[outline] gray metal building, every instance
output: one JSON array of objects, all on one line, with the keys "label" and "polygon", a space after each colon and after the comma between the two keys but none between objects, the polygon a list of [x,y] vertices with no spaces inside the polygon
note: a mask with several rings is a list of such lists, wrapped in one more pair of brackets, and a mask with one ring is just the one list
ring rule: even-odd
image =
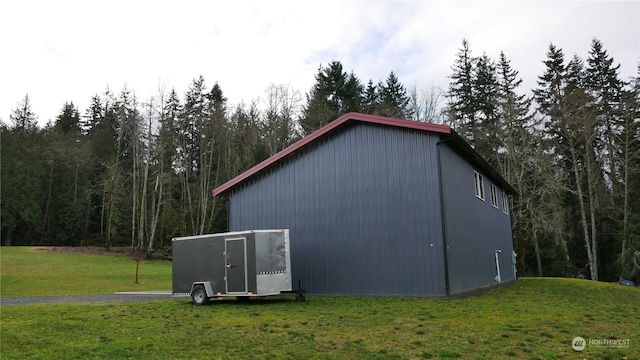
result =
[{"label": "gray metal building", "polygon": [[293,284],[300,282],[310,294],[403,295],[446,296],[465,292],[515,279],[513,245],[508,197],[515,190],[454,131],[447,126],[349,112],[282,151],[213,190],[213,194],[228,199],[229,230],[272,228],[290,228]]}]

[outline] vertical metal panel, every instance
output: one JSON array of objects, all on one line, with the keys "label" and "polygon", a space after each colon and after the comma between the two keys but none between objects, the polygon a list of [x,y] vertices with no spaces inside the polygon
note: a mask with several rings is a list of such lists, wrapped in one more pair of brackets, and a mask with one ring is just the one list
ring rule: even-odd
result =
[{"label": "vertical metal panel", "polygon": [[447,264],[451,295],[495,284],[495,250],[500,250],[500,268],[503,282],[514,279],[512,260],[513,243],[510,216],[503,213],[500,202],[498,209],[491,206],[490,189],[491,180],[482,172],[485,191],[485,200],[480,200],[475,196],[474,175],[474,167],[446,144],[440,145],[443,199],[447,253]]},{"label": "vertical metal panel", "polygon": [[230,198],[230,230],[257,228],[290,228],[293,282],[301,281],[304,288],[315,294],[387,294],[442,295],[446,294],[442,242],[439,188],[436,151],[437,135],[427,132],[358,122],[348,126],[231,193]]}]

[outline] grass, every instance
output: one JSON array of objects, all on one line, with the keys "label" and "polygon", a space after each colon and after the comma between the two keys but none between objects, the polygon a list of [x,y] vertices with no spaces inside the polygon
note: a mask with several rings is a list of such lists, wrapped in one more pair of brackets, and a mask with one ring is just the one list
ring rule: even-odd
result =
[{"label": "grass", "polygon": [[171,290],[171,261],[141,261],[139,265],[138,284],[135,283],[136,262],[128,257],[120,255],[90,255],[46,252],[36,251],[32,248],[26,247],[2,247],[0,251],[0,270],[1,274],[0,293],[1,297],[20,296],[102,294],[122,291]]},{"label": "grass", "polygon": [[[452,300],[400,297],[329,297],[307,296],[307,303],[297,303],[291,298],[260,298],[244,303],[229,299],[214,300],[209,306],[198,307],[185,300],[156,301],[131,304],[71,304],[4,306],[0,309],[0,359],[46,359],[50,358],[85,359],[139,358],[160,359],[187,358],[250,359],[306,358],[329,359],[622,359],[625,355],[634,360],[640,357],[640,290],[618,285],[571,279],[551,279],[525,278],[511,285],[476,297]],[[577,336],[592,339],[630,339],[629,347],[620,349],[589,346],[580,354],[571,349],[571,340]],[[1,281],[4,288],[7,255],[3,248]],[[24,253],[38,256],[40,262],[47,262],[47,255],[55,259],[57,254]],[[118,258],[106,256],[107,260],[120,267]],[[77,261],[99,261],[92,257],[69,255],[85,259]],[[16,286],[14,293],[21,293]]]}]

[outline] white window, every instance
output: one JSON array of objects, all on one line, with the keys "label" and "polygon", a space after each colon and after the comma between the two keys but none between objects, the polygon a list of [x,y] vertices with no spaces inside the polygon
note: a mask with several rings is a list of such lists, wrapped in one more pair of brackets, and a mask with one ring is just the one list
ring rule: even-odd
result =
[{"label": "white window", "polygon": [[474,175],[475,193],[476,197],[484,201],[485,199],[484,193],[484,189],[483,176],[476,171],[474,171]]},{"label": "white window", "polygon": [[503,189],[502,194],[502,203],[503,213],[508,215],[509,213],[509,202],[507,194]]},{"label": "white window", "polygon": [[490,185],[491,204],[491,205],[497,209],[498,207],[498,200],[497,189],[495,185],[493,184]]}]

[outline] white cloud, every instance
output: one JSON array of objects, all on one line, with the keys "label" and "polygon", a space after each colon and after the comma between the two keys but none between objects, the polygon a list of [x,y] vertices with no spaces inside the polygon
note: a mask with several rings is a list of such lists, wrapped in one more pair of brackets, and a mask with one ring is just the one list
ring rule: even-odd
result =
[{"label": "white cloud", "polygon": [[155,94],[161,83],[185,93],[192,79],[202,74],[210,86],[217,81],[232,104],[250,101],[261,95],[270,83],[288,84],[305,94],[309,89],[319,66],[339,59],[347,71],[353,70],[363,83],[384,79],[392,69],[407,86],[429,87],[433,85],[446,89],[452,65],[463,38],[467,38],[475,55],[486,53],[496,60],[502,49],[525,81],[525,91],[534,86],[550,42],[564,49],[567,59],[575,53],[586,59],[592,37],[600,39],[611,56],[621,64],[621,77],[626,80],[635,74],[640,55],[640,3],[636,1],[616,2],[471,1],[371,2],[186,1],[181,3],[165,1],[112,1],[108,2],[24,0],[2,2],[0,9],[5,18],[0,23],[0,48],[4,49],[0,71],[0,118],[8,123],[10,110],[28,93],[41,122],[55,118],[65,101],[74,101],[83,113],[93,95],[101,92],[108,86],[117,93],[125,83],[143,99]]}]

